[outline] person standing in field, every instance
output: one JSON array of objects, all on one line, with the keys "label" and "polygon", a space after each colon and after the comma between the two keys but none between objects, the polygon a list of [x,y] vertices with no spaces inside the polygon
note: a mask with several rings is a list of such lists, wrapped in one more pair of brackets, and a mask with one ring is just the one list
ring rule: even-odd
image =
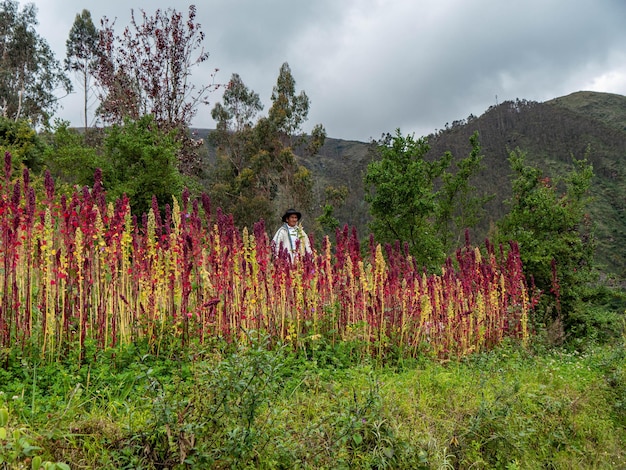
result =
[{"label": "person standing in field", "polygon": [[287,250],[292,262],[306,253],[312,253],[312,251],[309,239],[300,222],[302,214],[294,209],[288,209],[282,217],[283,224],[276,232],[272,240],[272,245],[275,255],[278,256],[282,250]]}]

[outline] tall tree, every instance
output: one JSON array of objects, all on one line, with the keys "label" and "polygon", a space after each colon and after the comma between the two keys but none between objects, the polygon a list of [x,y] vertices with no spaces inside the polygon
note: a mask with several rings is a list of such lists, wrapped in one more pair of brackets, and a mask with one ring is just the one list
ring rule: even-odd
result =
[{"label": "tall tree", "polygon": [[308,96],[302,90],[297,96],[295,89],[295,80],[291,72],[289,65],[285,61],[280,69],[276,84],[273,89],[271,99],[273,103],[268,116],[278,132],[290,137],[296,135],[301,129],[303,122],[307,119],[310,103]]},{"label": "tall tree", "polygon": [[210,140],[217,150],[217,163],[211,174],[212,183],[209,192],[215,203],[228,213],[232,213],[238,226],[250,226],[261,218],[266,219],[272,216],[271,202],[275,194],[274,186],[267,176],[275,171],[267,152],[259,152],[258,138],[257,117],[263,107],[257,93],[247,87],[238,74],[233,74],[224,92],[221,103],[216,103],[211,114],[216,123],[216,129],[210,136]]},{"label": "tall tree", "polygon": [[434,220],[434,226],[441,239],[448,254],[461,244],[464,238],[465,230],[476,226],[485,213],[484,206],[489,200],[493,199],[494,195],[478,196],[475,187],[470,182],[483,167],[482,163],[483,157],[477,131],[469,139],[472,150],[468,156],[456,162],[456,172],[444,172],[440,189],[438,193],[438,200],[436,216]]},{"label": "tall tree", "polygon": [[46,41],[36,33],[35,27],[38,23],[36,7],[31,3],[25,5],[20,12],[18,0],[1,0],[0,5],[0,111],[4,117],[15,120],[28,119],[35,125],[48,123],[51,115],[59,106],[57,94],[61,89],[65,95],[71,91],[71,84]]},{"label": "tall tree", "polygon": [[308,119],[309,101],[304,92],[296,94],[295,83],[288,64],[284,63],[281,68],[272,96],[272,105],[267,117],[256,118],[262,107],[257,94],[247,88],[237,74],[233,75],[223,96],[223,102],[215,105],[212,114],[217,123],[217,128],[210,139],[217,148],[218,162],[212,174],[212,197],[228,212],[232,212],[238,225],[250,226],[260,218],[273,220],[278,212],[290,206],[308,209],[313,183],[310,171],[298,163],[298,156],[306,152],[314,153],[325,140],[325,131],[321,125],[316,125],[311,136],[301,135],[301,126]]},{"label": "tall tree", "polygon": [[179,161],[180,168],[187,174],[197,169],[197,144],[189,135],[188,128],[200,104],[208,104],[207,93],[214,85],[208,84],[197,86],[190,81],[192,69],[208,59],[208,53],[202,49],[204,34],[196,20],[196,8],[191,4],[187,17],[173,9],[157,10],[153,16],[148,16],[142,9],[140,22],[131,9],[131,24],[119,36],[115,34],[114,23],[103,17],[99,45],[101,54],[96,76],[102,92],[100,112],[105,121],[121,124],[125,118],[136,120],[145,115],[153,115],[158,128],[165,132],[175,131],[181,150]]},{"label": "tall tree", "polygon": [[304,91],[296,94],[296,81],[287,62],[281,65],[278,77],[271,96],[272,105],[269,110],[267,121],[259,121],[260,137],[268,152],[273,155],[273,159],[280,169],[279,174],[280,191],[278,200],[283,204],[291,207],[298,206],[305,210],[310,210],[313,182],[311,172],[305,167],[299,164],[297,156],[307,154],[313,156],[323,144],[327,134],[321,124],[315,125],[309,137],[302,132],[302,126],[308,119],[310,100]]},{"label": "tall tree", "polygon": [[379,242],[392,243],[399,241],[408,243],[409,250],[418,263],[430,269],[439,269],[446,257],[453,248],[453,242],[458,232],[467,228],[459,225],[476,222],[480,205],[472,194],[469,181],[479,171],[481,158],[477,135],[471,139],[473,149],[469,157],[459,161],[456,173],[448,171],[452,161],[452,154],[447,152],[437,159],[424,159],[429,147],[425,138],[415,139],[413,135],[403,136],[398,128],[395,136],[388,136],[379,143],[380,158],[368,164],[364,179],[367,201],[370,205],[370,212],[373,218],[370,227]]},{"label": "tall tree", "polygon": [[246,160],[245,154],[256,119],[263,106],[257,93],[248,89],[239,75],[234,72],[222,96],[222,103],[216,103],[211,114],[216,123],[216,131],[211,136],[211,142],[221,150],[227,150],[229,159],[233,166],[234,171],[238,173],[242,170]]},{"label": "tall tree", "polygon": [[66,49],[65,70],[72,71],[79,77],[79,82],[83,90],[84,118],[84,126],[86,130],[89,126],[88,111],[91,87],[91,78],[95,71],[98,64],[98,51],[99,33],[92,21],[90,10],[83,9],[82,13],[76,15],[75,19],[66,42]]},{"label": "tall tree", "polygon": [[280,68],[278,77],[271,96],[272,104],[268,114],[268,118],[276,132],[283,140],[284,145],[292,147],[300,147],[304,141],[308,140],[308,144],[304,150],[312,156],[324,144],[326,134],[322,124],[315,125],[309,138],[302,134],[302,126],[308,119],[310,100],[304,91],[296,94],[296,83],[289,65],[286,61]]}]

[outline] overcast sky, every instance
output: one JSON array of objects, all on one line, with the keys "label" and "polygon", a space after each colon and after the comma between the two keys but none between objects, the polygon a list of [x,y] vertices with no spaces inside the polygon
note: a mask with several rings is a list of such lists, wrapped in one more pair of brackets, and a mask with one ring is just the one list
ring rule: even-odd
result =
[{"label": "overcast sky", "polygon": [[[506,100],[522,99],[544,101],[585,89],[626,95],[626,0],[205,0],[194,2],[173,0],[33,0],[38,9],[38,33],[47,40],[61,62],[65,57],[65,43],[76,14],[88,9],[97,28],[103,16],[116,20],[116,32],[128,24],[131,9],[151,15],[158,9],[173,8],[186,14],[191,3],[197,5],[197,18],[206,36],[204,44],[210,59],[192,73],[194,82],[209,82],[211,72],[218,67],[217,82],[226,82],[237,72],[247,86],[259,94],[267,112],[281,63],[288,62],[295,78],[297,91],[304,90],[312,101],[306,131],[319,123],[325,127],[329,137],[367,141],[399,128],[405,134],[427,135],[453,121],[481,114],[490,106]],[[56,114],[78,126],[82,123],[80,87],[78,92],[62,101],[63,109]],[[198,127],[215,127],[209,112],[221,94],[211,93],[211,105],[200,109],[193,124]]]}]

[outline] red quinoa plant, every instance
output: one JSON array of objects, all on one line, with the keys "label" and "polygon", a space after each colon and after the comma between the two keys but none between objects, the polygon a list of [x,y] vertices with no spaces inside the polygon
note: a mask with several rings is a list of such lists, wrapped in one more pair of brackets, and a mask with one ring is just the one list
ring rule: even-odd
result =
[{"label": "red quinoa plant", "polygon": [[93,188],[84,188],[68,197],[55,195],[54,184],[48,174],[45,179],[45,193],[37,200],[26,169],[20,178],[12,178],[11,156],[7,153],[0,191],[0,348],[35,346],[48,361],[62,356],[72,346],[83,351],[87,340],[102,349],[144,340],[157,352],[164,342],[201,343],[218,336],[232,342],[247,341],[249,331],[267,334],[277,342],[289,343],[296,349],[324,337],[336,340],[359,340],[371,354],[384,355],[392,346],[412,355],[427,353],[439,357],[460,356],[492,347],[508,336],[527,342],[532,305],[515,242],[506,250],[487,244],[482,252],[467,242],[444,266],[441,275],[427,275],[404,246],[378,245],[371,240],[364,256],[355,230],[337,230],[334,246],[327,237],[319,250],[293,263],[287,258],[273,256],[263,221],[256,223],[252,231],[235,229],[232,216],[213,209],[207,195],[193,201],[186,190],[161,212],[155,200],[140,222],[131,215],[127,197],[107,204],[98,172]]}]

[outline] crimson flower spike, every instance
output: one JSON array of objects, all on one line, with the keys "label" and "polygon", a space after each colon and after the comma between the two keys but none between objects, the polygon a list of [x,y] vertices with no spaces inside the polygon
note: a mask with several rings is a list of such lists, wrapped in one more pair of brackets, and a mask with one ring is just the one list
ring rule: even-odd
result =
[{"label": "crimson flower spike", "polygon": [[376,253],[376,245],[375,238],[373,233],[370,233],[369,239],[370,259],[375,259]]},{"label": "crimson flower spike", "polygon": [[211,218],[211,203],[210,198],[206,193],[202,193],[201,198],[202,206],[204,211],[205,217],[209,227],[211,226],[210,222]]},{"label": "crimson flower spike", "polygon": [[54,182],[49,170],[46,170],[44,180],[44,186],[46,191],[46,195],[49,202],[53,201],[55,191]]},{"label": "crimson flower spike", "polygon": [[95,204],[97,204],[102,216],[105,217],[106,213],[106,199],[105,194],[104,187],[102,183],[102,172],[100,168],[96,168],[94,175],[94,182],[92,191]]},{"label": "crimson flower spike", "polygon": [[184,187],[181,196],[182,207],[184,212],[188,212],[188,206],[190,195],[190,193],[187,187]]},{"label": "crimson flower spike", "polygon": [[153,193],[152,198],[152,208],[154,215],[155,218],[156,232],[157,237],[160,239],[163,233],[162,232],[162,221],[159,208],[157,199],[155,195]]},{"label": "crimson flower spike", "polygon": [[6,151],[5,152],[5,165],[4,167],[5,179],[7,182],[10,181],[11,176],[12,172],[12,156],[10,152]]},{"label": "crimson flower spike", "polygon": [[29,231],[30,229],[30,223],[33,219],[35,213],[36,207],[36,199],[35,190],[31,187],[28,188],[27,198],[26,213],[27,219],[29,223]]},{"label": "crimson flower spike", "polygon": [[21,190],[19,182],[16,182],[13,189],[12,202],[14,208],[18,208],[21,198]]},{"label": "crimson flower spike", "polygon": [[258,222],[254,223],[253,228],[253,232],[257,243],[258,245],[262,239],[263,241],[266,237],[266,232],[264,219],[261,218]]},{"label": "crimson flower spike", "polygon": [[201,226],[201,221],[199,215],[199,203],[197,199],[192,200],[192,207],[190,221],[192,227],[196,230],[200,230]]},{"label": "crimson flower spike", "polygon": [[165,221],[163,225],[164,230],[165,234],[168,238],[171,233],[172,219],[171,207],[169,203],[168,202],[165,206]]},{"label": "crimson flower spike", "polygon": [[29,185],[30,183],[29,171],[27,167],[24,167],[23,170],[23,178],[24,194],[28,194]]}]

